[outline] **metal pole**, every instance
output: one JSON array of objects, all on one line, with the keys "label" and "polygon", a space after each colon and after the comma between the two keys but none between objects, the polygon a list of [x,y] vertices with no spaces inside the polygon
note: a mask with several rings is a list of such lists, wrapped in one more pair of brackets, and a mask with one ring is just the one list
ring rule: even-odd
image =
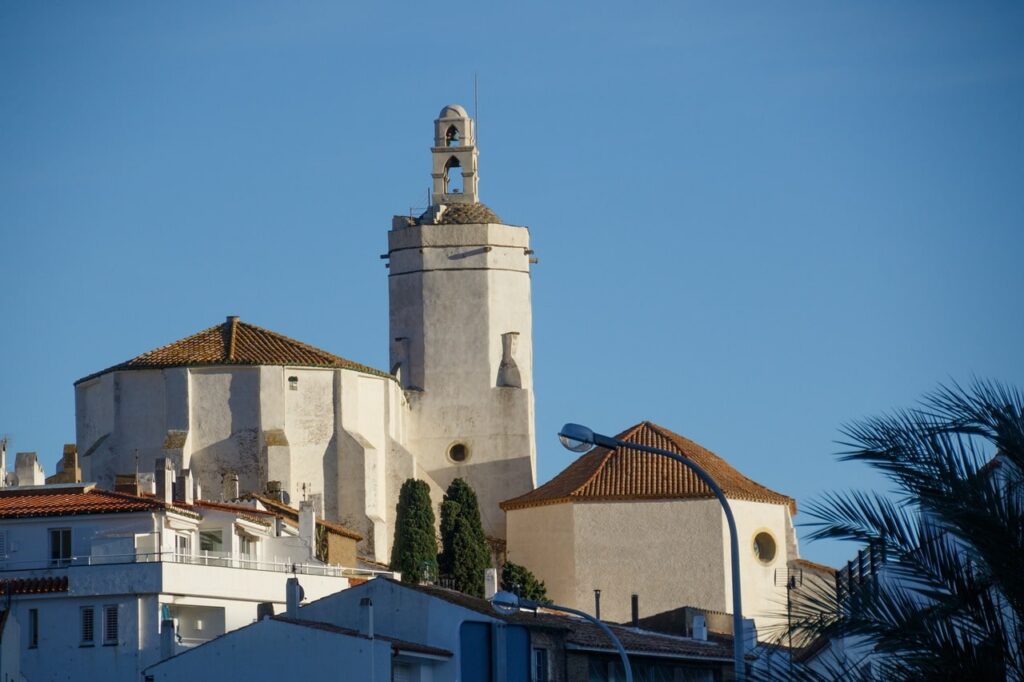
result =
[{"label": "metal pole", "polygon": [[688,467],[712,490],[723,508],[730,534],[733,615],[734,659],[734,676],[737,681],[745,680],[745,668],[743,650],[743,623],[740,578],[738,536],[734,517],[730,506],[724,494],[718,485],[704,470],[691,460],[675,453],[662,449],[622,440],[604,437],[620,446],[667,457]]}]

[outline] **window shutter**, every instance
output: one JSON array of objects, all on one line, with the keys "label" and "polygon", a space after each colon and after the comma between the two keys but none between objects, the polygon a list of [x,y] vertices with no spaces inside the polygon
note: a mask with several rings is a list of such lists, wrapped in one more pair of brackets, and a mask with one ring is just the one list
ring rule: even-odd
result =
[{"label": "window shutter", "polygon": [[90,645],[94,643],[94,611],[93,607],[81,607],[81,643],[84,645]]},{"label": "window shutter", "polygon": [[104,644],[117,644],[118,640],[118,605],[108,605],[104,607]]}]

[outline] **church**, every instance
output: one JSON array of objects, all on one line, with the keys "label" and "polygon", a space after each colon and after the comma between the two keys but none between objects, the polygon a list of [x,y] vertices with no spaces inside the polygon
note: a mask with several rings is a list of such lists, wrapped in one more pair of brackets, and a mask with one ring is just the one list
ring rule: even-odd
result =
[{"label": "church", "polygon": [[461,105],[448,105],[433,123],[431,206],[420,217],[396,216],[388,233],[388,261],[390,368],[373,369],[234,317],[75,382],[76,440],[84,479],[112,489],[118,475],[153,471],[157,458],[169,458],[179,470],[189,470],[207,498],[218,499],[236,475],[240,490],[275,491],[294,504],[309,498],[325,517],[342,523],[364,536],[361,552],[376,561],[387,563],[399,487],[410,476],[429,482],[436,503],[453,478],[464,477],[478,494],[486,534],[500,540],[506,536],[501,500],[533,490],[536,480],[529,229],[507,224],[479,200],[474,122]]},{"label": "church", "polygon": [[[460,105],[448,105],[433,123],[431,206],[418,216],[395,216],[388,232],[389,368],[372,368],[234,317],[75,382],[77,447],[84,479],[112,489],[119,476],[151,472],[160,458],[191,474],[207,499],[233,499],[239,490],[268,493],[294,505],[309,499],[319,514],[362,535],[358,553],[374,562],[388,563],[400,487],[408,477],[427,481],[436,506],[453,478],[465,478],[478,494],[485,533],[514,561],[531,569],[560,604],[589,610],[592,596],[604,593],[605,617],[621,621],[684,606],[725,612],[730,592],[728,536],[721,508],[709,490],[681,464],[637,452],[595,449],[537,488],[533,386],[530,235],[527,227],[506,224],[480,200],[474,122]],[[714,476],[735,508],[739,527],[744,612],[764,624],[785,600],[787,582],[802,566],[792,521],[797,502],[748,479],[712,452],[658,425],[644,422],[621,433],[622,439],[658,446],[692,459]]]}]

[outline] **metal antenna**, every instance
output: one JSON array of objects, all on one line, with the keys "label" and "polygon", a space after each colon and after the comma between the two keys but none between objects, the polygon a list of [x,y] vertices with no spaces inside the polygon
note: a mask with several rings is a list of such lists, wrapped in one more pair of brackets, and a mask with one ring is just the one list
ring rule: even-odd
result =
[{"label": "metal antenna", "polygon": [[787,632],[788,636],[790,677],[792,680],[793,674],[793,654],[792,631],[792,591],[802,585],[803,581],[803,570],[790,568],[777,568],[774,572],[774,582],[776,587],[785,585],[787,592]]},{"label": "metal antenna", "polygon": [[474,71],[474,104],[475,134],[473,142],[479,147],[479,124],[478,101],[478,73]]}]

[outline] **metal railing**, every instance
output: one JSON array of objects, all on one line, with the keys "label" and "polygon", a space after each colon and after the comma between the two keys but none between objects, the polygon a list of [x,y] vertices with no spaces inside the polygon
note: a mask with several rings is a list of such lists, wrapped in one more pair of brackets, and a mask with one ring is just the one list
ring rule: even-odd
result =
[{"label": "metal railing", "polygon": [[75,556],[54,560],[11,561],[0,558],[0,574],[22,571],[55,570],[93,566],[159,563],[170,563],[219,568],[238,569],[344,578],[371,578],[379,575],[393,576],[393,572],[304,562],[294,562],[288,559],[263,561],[242,556],[233,556],[229,553],[204,551],[197,554],[188,554],[176,551],[158,552],[137,552],[126,554],[110,554]]}]

